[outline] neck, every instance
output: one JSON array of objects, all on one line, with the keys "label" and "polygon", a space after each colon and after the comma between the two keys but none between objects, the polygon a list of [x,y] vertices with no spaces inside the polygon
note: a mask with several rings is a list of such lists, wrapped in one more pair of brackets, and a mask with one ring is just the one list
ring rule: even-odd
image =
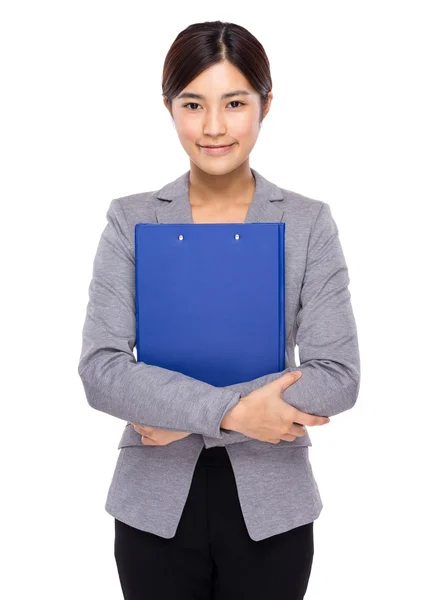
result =
[{"label": "neck", "polygon": [[244,205],[251,202],[255,188],[255,179],[250,169],[248,160],[244,163],[229,173],[221,175],[216,175],[207,173],[198,168],[193,162],[191,166],[189,177],[189,195],[192,206],[198,206],[222,208],[226,206],[230,207],[239,204]]}]

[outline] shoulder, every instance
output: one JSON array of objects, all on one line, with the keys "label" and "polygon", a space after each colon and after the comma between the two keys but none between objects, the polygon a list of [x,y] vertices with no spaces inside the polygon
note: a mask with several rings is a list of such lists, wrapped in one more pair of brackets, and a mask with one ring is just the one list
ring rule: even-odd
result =
[{"label": "shoulder", "polygon": [[125,220],[134,223],[141,221],[144,222],[156,222],[156,211],[160,205],[161,200],[172,200],[186,190],[189,170],[172,181],[155,190],[140,192],[127,195],[113,199],[108,210],[111,210],[123,213]]},{"label": "shoulder", "polygon": [[282,197],[278,203],[283,212],[283,219],[288,226],[288,230],[290,235],[290,243],[302,246],[309,242],[314,243],[324,238],[326,239],[338,235],[338,228],[332,213],[330,204],[326,202],[280,186],[276,186],[275,190],[279,190],[278,195]]},{"label": "shoulder", "polygon": [[278,187],[282,196],[282,200],[278,203],[283,212],[283,219],[287,224],[293,240],[297,244],[302,244],[318,234],[327,234],[336,230],[336,225],[332,215],[330,205],[326,202],[282,187]]},{"label": "shoulder", "polygon": [[110,202],[106,214],[106,218],[109,229],[117,239],[121,240],[127,247],[131,255],[134,256],[134,237],[135,223],[142,222],[152,223],[156,222],[156,205],[157,199],[155,191],[146,191],[113,198]]},{"label": "shoulder", "polygon": [[339,229],[331,210],[331,207],[329,203],[303,195],[287,189],[280,188],[284,197],[282,202],[284,211],[284,220],[290,224],[290,228],[296,243],[301,244],[302,240],[307,244],[308,248],[313,249],[324,249],[327,244],[340,244],[339,239]]},{"label": "shoulder", "polygon": [[138,219],[143,220],[148,220],[153,221],[154,219],[156,204],[156,191],[146,191],[119,197],[112,199],[109,205],[108,211],[108,215],[113,215],[116,217],[124,219],[128,222],[133,221]]},{"label": "shoulder", "polygon": [[316,221],[321,211],[329,208],[328,204],[322,200],[313,198],[285,188],[280,187],[283,197],[282,203],[281,204],[282,208],[289,217],[297,218],[311,224]]}]

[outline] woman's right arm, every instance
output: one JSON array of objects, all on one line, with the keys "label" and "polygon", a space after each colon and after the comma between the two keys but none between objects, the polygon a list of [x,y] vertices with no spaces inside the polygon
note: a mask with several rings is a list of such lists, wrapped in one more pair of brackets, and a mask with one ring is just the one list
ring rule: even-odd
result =
[{"label": "woman's right arm", "polygon": [[89,287],[89,298],[82,335],[82,347],[78,369],[89,405],[93,408],[124,420],[161,429],[177,431],[187,431],[216,438],[223,437],[219,426],[225,414],[238,403],[241,394],[233,390],[217,387],[175,371],[137,361],[133,353],[136,342],[135,286],[135,261],[134,250],[129,233],[135,224],[129,224],[123,211],[122,198],[112,200],[106,215],[108,221],[102,233],[94,260],[92,278]]}]

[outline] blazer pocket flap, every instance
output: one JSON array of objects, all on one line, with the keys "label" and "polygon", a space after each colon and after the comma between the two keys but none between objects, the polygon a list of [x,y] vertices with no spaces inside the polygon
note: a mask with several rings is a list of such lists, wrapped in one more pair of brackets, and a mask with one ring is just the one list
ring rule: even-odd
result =
[{"label": "blazer pocket flap", "polygon": [[118,449],[129,446],[140,446],[145,447],[141,440],[142,436],[136,431],[131,423],[127,423],[125,427],[122,435],[118,445]]},{"label": "blazer pocket flap", "polygon": [[[125,427],[117,448],[119,449],[130,446],[140,446],[145,447],[141,440],[141,435],[135,431],[133,426],[131,423],[127,423]],[[262,442],[258,441],[258,444],[262,446],[279,447],[287,446],[292,447],[301,447],[312,446],[311,440],[307,428],[305,435],[297,438],[293,441],[280,440],[280,442],[276,444],[267,442]],[[254,443],[256,440],[252,440]]]},{"label": "blazer pocket flap", "polygon": [[305,428],[306,432],[304,436],[298,437],[294,441],[281,440],[276,444],[269,442],[266,443],[273,447],[281,447],[285,446],[292,447],[298,447],[303,446],[301,447],[313,446],[307,429]]}]

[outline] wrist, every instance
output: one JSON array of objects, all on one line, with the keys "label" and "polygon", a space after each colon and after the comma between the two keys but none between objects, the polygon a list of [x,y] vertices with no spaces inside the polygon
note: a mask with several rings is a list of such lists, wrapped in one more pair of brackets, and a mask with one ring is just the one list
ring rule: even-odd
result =
[{"label": "wrist", "polygon": [[222,421],[219,428],[234,431],[238,431],[238,428],[241,424],[244,412],[244,406],[242,402],[241,403],[242,398],[240,398],[239,402],[227,412]]}]

